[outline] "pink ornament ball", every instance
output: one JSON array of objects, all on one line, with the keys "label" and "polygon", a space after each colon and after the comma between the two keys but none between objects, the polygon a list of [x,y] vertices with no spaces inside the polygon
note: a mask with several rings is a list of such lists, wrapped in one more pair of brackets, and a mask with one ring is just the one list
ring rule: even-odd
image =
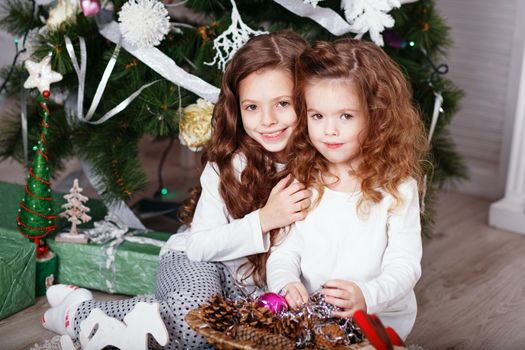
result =
[{"label": "pink ornament ball", "polygon": [[270,309],[273,313],[277,314],[287,310],[288,306],[285,298],[277,293],[268,292],[261,295],[257,300],[257,305],[260,307],[264,307]]},{"label": "pink ornament ball", "polygon": [[85,17],[86,16],[87,17],[96,15],[100,10],[101,6],[100,7],[100,2],[97,0],[80,0],[80,6]]}]

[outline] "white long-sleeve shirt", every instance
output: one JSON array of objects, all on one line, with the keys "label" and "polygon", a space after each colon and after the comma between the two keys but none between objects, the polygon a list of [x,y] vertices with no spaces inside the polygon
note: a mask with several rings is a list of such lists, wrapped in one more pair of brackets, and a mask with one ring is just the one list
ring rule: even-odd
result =
[{"label": "white long-sleeve shirt", "polygon": [[[262,232],[258,209],[239,219],[233,219],[229,213],[219,191],[220,180],[218,168],[215,163],[207,163],[200,178],[202,190],[194,215],[190,230],[172,235],[161,250],[161,255],[170,250],[176,250],[185,251],[189,259],[195,261],[222,262],[239,282],[245,270],[238,268],[247,261],[246,256],[259,253],[267,252],[270,244],[269,235]],[[246,164],[246,158],[242,155],[236,155],[232,161],[238,180]],[[254,284],[251,278],[242,282],[249,286]],[[276,164],[277,168],[282,168],[282,164]]]},{"label": "white long-sleeve shirt", "polygon": [[322,284],[332,279],[341,279],[353,281],[360,287],[365,299],[368,313],[377,314],[385,325],[393,327],[403,339],[407,337],[415,321],[417,306],[413,289],[421,274],[421,262],[422,250],[418,191],[416,181],[411,178],[402,183],[398,188],[403,202],[393,213],[388,212],[394,201],[394,197],[382,190],[384,197],[380,203],[371,206],[369,217],[360,217],[357,212],[357,203],[362,193],[358,192],[351,194],[326,189],[319,205],[308,214],[305,220],[296,222],[280,244],[273,247],[267,265],[267,279],[269,290],[276,292],[291,282],[302,282],[310,293],[319,290]]}]

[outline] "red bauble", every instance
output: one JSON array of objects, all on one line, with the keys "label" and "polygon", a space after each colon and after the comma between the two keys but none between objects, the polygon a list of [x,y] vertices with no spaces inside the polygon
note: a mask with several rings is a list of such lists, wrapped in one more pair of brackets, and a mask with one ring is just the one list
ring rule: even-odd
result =
[{"label": "red bauble", "polygon": [[47,100],[48,99],[50,95],[50,91],[48,90],[46,90],[42,92],[42,96]]},{"label": "red bauble", "polygon": [[37,247],[37,251],[36,256],[38,258],[43,258],[47,256],[49,252],[49,248],[45,245],[40,245]]},{"label": "red bauble", "polygon": [[285,298],[278,294],[269,292],[261,295],[257,300],[257,306],[264,307],[270,309],[273,313],[277,314],[287,310],[288,306]]}]

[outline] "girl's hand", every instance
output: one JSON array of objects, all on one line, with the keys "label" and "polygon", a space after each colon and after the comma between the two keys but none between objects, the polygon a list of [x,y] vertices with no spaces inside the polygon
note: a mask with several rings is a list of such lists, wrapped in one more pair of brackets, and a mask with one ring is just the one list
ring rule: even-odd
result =
[{"label": "girl's hand", "polygon": [[321,292],[324,296],[327,303],[340,307],[343,311],[334,311],[332,315],[342,318],[348,318],[352,316],[356,310],[360,309],[366,311],[366,304],[364,296],[360,288],[353,282],[345,280],[339,280],[331,280],[325,283]]},{"label": "girl's hand", "polygon": [[289,307],[294,309],[300,306],[308,301],[309,295],[304,285],[300,282],[293,282],[289,283],[282,288],[279,294],[284,296],[286,300]]},{"label": "girl's hand", "polygon": [[288,175],[276,184],[272,190],[264,207],[260,209],[259,213],[261,226],[263,232],[268,232],[273,229],[287,226],[299,220],[303,220],[306,216],[306,212],[310,205],[310,201],[311,191],[306,189],[303,184],[297,182],[289,184],[292,175]]}]

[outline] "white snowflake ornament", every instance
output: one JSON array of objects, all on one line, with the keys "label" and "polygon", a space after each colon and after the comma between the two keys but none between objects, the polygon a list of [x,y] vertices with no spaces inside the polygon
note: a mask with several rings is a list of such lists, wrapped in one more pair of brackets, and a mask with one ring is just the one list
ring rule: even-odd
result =
[{"label": "white snowflake ornament", "polygon": [[228,29],[216,38],[214,40],[213,47],[216,53],[212,62],[205,62],[206,65],[213,65],[217,64],[218,68],[224,71],[227,63],[239,48],[245,44],[249,40],[251,36],[255,36],[269,33],[265,31],[256,31],[247,26],[242,20],[237,8],[234,0],[231,0],[232,8],[231,20],[232,22]]},{"label": "white snowflake ornament", "polygon": [[160,43],[170,30],[169,14],[166,8],[160,1],[154,0],[130,0],[122,6],[119,16],[119,25],[122,35],[126,41],[138,48],[143,48],[154,47]]},{"label": "white snowflake ornament", "polygon": [[42,94],[45,91],[50,89],[50,84],[60,81],[63,78],[61,74],[52,70],[50,63],[51,57],[47,56],[39,62],[34,62],[30,60],[25,60],[25,67],[28,71],[30,75],[27,79],[24,84],[24,88],[28,89],[36,87]]},{"label": "white snowflake ornament", "polygon": [[394,26],[394,19],[388,13],[394,8],[398,8],[402,5],[399,0],[343,0],[341,4],[345,13],[345,17],[352,27],[353,30],[358,33],[357,38],[361,38],[368,31],[372,40],[379,46],[383,46],[384,44],[381,34],[383,30]]}]

